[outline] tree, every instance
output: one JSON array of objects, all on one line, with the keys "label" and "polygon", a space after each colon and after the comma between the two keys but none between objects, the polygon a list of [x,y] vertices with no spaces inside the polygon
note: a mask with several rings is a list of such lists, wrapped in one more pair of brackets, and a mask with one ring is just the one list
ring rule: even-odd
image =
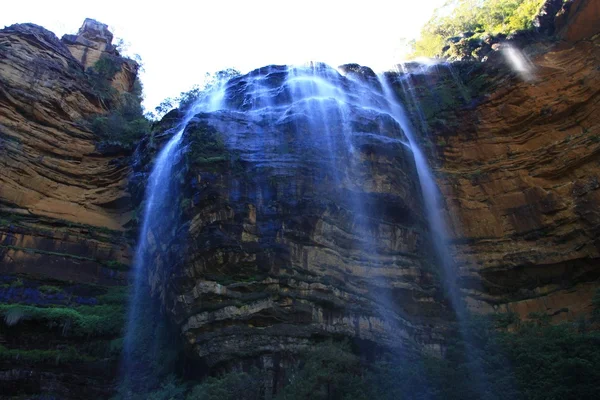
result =
[{"label": "tree", "polygon": [[473,39],[479,39],[486,35],[507,34],[520,30],[529,29],[533,26],[533,20],[546,0],[450,0],[441,7],[435,10],[433,15],[423,28],[421,32],[421,36],[415,43],[413,57],[423,56],[428,57],[440,56],[444,47],[450,41],[458,41],[461,35],[468,32]]}]

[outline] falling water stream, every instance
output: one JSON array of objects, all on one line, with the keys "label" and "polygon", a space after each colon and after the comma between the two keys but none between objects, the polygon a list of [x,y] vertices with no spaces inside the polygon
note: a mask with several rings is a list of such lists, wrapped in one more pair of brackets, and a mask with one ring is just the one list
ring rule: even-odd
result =
[{"label": "falling water stream", "polygon": [[428,223],[432,241],[438,262],[442,268],[445,289],[456,312],[463,309],[455,280],[456,273],[453,260],[448,250],[447,239],[448,232],[441,202],[440,193],[426,158],[420,148],[415,135],[415,131],[405,110],[397,100],[389,83],[383,75],[379,75],[379,80],[391,114],[401,127],[408,140],[414,159],[419,180]]},{"label": "falling water stream", "polygon": [[[124,362],[126,374],[144,367],[136,358],[136,352],[145,351],[139,344],[141,335],[138,315],[142,314],[147,281],[146,266],[151,261],[148,257],[152,227],[162,223],[167,214],[161,211],[169,206],[164,203],[173,187],[172,170],[182,154],[181,145],[185,127],[197,112],[223,110],[233,113],[242,113],[248,118],[266,122],[267,128],[252,135],[227,130],[227,125],[215,127],[226,136],[225,141],[230,148],[243,144],[246,161],[283,168],[294,168],[301,153],[272,154],[273,143],[284,141],[275,127],[290,121],[296,124],[296,146],[303,146],[322,156],[328,166],[335,188],[342,188],[337,195],[347,206],[353,218],[358,248],[348,250],[365,255],[361,262],[373,266],[373,283],[384,288],[383,275],[378,276],[376,267],[380,262],[375,237],[359,237],[378,211],[367,206],[359,194],[366,189],[353,186],[352,176],[360,166],[355,145],[359,140],[373,140],[409,148],[413,155],[431,239],[443,279],[444,288],[459,321],[464,317],[464,308],[456,282],[456,271],[447,244],[447,230],[439,190],[427,161],[419,146],[415,131],[405,110],[399,102],[389,81],[382,74],[368,81],[342,75],[336,70],[321,64],[299,67],[267,67],[256,71],[233,83],[244,101],[234,106],[227,103],[227,90],[234,90],[223,83],[200,105],[193,107],[188,111],[179,128],[158,154],[148,181],[144,214],[135,260],[134,283],[124,348]],[[390,133],[381,125],[378,132],[357,132],[350,117],[357,110],[377,118],[394,120],[405,136]],[[379,309],[374,311],[379,314],[390,331],[397,330],[394,309],[400,307],[384,294],[374,294]]]},{"label": "falling water stream", "polygon": [[121,390],[125,397],[131,397],[132,392],[149,388],[155,385],[156,371],[160,366],[164,344],[171,333],[165,331],[160,310],[151,295],[151,286],[149,282],[149,267],[153,260],[152,250],[157,240],[156,235],[175,225],[175,221],[171,220],[174,213],[168,212],[178,205],[169,204],[169,197],[177,188],[177,183],[173,178],[173,167],[180,161],[183,151],[181,144],[185,128],[196,113],[205,110],[212,110],[219,107],[219,98],[216,95],[195,104],[190,107],[176,131],[156,156],[146,185],[142,222],[133,265],[132,278],[132,294],[130,295],[121,366],[123,386]]}]

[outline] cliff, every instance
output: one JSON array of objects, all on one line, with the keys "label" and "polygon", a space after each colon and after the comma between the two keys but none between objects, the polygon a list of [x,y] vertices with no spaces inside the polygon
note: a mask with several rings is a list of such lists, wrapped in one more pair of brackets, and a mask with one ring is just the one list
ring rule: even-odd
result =
[{"label": "cliff", "polygon": [[598,239],[599,218],[598,163],[600,155],[600,134],[598,116],[600,85],[598,25],[589,21],[598,17],[598,1],[574,1],[554,21],[558,37],[534,41],[516,38],[511,45],[522,50],[523,58],[531,66],[527,75],[513,70],[507,53],[493,52],[486,64],[460,63],[440,68],[437,76],[416,73],[399,79],[415,85],[414,95],[422,107],[432,159],[437,159],[437,177],[445,202],[452,233],[452,253],[460,268],[458,283],[472,310],[482,313],[514,311],[526,320],[531,313],[547,314],[556,322],[576,319],[591,313],[593,296],[598,287],[600,250]]},{"label": "cliff", "polygon": [[[440,356],[458,327],[433,250],[416,167],[404,129],[385,110],[382,85],[368,68],[345,65],[347,76],[320,64],[302,69],[273,65],[230,80],[222,90],[224,110],[198,110],[183,131],[182,156],[173,169],[181,190],[171,192],[161,215],[172,222],[151,221],[148,236],[150,262],[143,278],[160,304],[161,317],[179,331],[186,378],[259,366],[265,387],[274,393],[281,389],[309,350],[330,339],[350,339],[366,360],[392,348],[403,356],[421,352]],[[120,56],[105,25],[87,19],[78,33],[59,39],[39,25],[19,24],[0,30],[0,309],[0,384],[5,395],[25,397],[48,393],[63,398],[105,398],[114,393],[123,338],[129,266],[148,177],[158,151],[179,128],[186,110],[173,110],[138,142],[119,113],[135,97],[137,64]],[[462,62],[432,66],[405,65],[405,72],[385,75],[424,137],[418,138],[434,168],[450,230],[450,253],[456,264],[455,283],[472,312],[501,315],[512,310],[525,320],[533,313],[549,315],[555,323],[589,317],[600,274],[599,116],[600,70],[598,1],[575,0],[544,21],[540,32],[521,34],[487,51],[485,62]],[[511,54],[532,69],[509,67]]]},{"label": "cliff", "polygon": [[[87,19],[78,35],[62,41],[44,28],[31,24],[18,24],[0,30],[0,296],[4,319],[0,332],[0,383],[3,395],[50,393],[60,396],[97,397],[111,392],[115,356],[104,350],[120,333],[120,326],[103,333],[88,332],[84,326],[92,320],[111,325],[104,319],[112,319],[117,325],[123,321],[123,291],[119,287],[126,284],[131,245],[124,233],[124,224],[130,220],[130,201],[126,189],[129,164],[124,154],[109,156],[98,150],[99,139],[90,129],[88,121],[95,116],[106,114],[116,107],[120,93],[132,91],[137,69],[136,63],[121,58],[110,44],[111,36],[104,25]],[[118,71],[112,80],[103,82],[91,68],[101,55],[117,60]],[[112,84],[116,92],[99,92]],[[58,307],[50,311],[45,306]],[[106,298],[111,293],[118,297]]]},{"label": "cliff", "polygon": [[[231,368],[246,360],[257,360],[273,377],[272,382],[281,382],[290,359],[328,337],[348,337],[364,341],[366,346],[439,349],[448,318],[452,318],[431,264],[426,222],[416,193],[420,192],[412,154],[402,143],[405,134],[389,115],[328,99],[316,105],[320,91],[334,85],[348,91],[349,96],[369,96],[371,92],[324,65],[306,69],[272,65],[230,80],[224,89],[226,110],[196,114],[184,131],[185,158],[177,168],[175,181],[185,182],[180,196],[174,195],[164,212],[183,221],[174,241],[161,221],[151,230],[155,258],[148,271],[152,286],[183,333],[189,353],[209,367]],[[387,137],[376,136],[383,125]]]}]

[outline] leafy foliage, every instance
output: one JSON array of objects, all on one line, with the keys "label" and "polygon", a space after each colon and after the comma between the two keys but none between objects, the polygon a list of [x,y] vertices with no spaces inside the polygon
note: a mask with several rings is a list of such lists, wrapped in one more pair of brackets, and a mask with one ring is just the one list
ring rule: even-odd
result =
[{"label": "leafy foliage", "polygon": [[186,400],[259,400],[263,398],[262,393],[261,380],[257,371],[253,371],[249,373],[239,372],[229,373],[220,378],[210,377],[205,380],[202,384],[196,385],[186,397]]},{"label": "leafy foliage", "polygon": [[[451,400],[476,399],[492,400],[511,399],[575,399],[594,398],[600,389],[600,332],[577,328],[576,324],[550,325],[546,318],[533,315],[529,321],[520,321],[514,313],[486,317],[472,317],[462,333],[449,342],[443,358],[414,354],[388,355],[373,364],[366,364],[353,354],[348,343],[324,342],[303,356],[303,361],[286,374],[286,387],[277,395],[276,400],[320,399],[325,400],[361,399],[404,400],[447,399]],[[229,399],[252,400],[261,398],[262,381],[257,372],[227,374],[220,377],[211,377],[189,390],[189,384],[170,382],[160,390],[170,393],[179,388],[177,397],[155,397],[159,399]],[[510,332],[502,328],[509,326],[515,331]]]},{"label": "leafy foliage", "polygon": [[142,97],[142,86],[138,79],[136,79],[133,93],[125,93],[121,94],[118,105],[113,109],[109,113],[95,116],[89,120],[90,129],[98,136],[101,141],[110,144],[116,144],[128,149],[132,149],[139,140],[149,131],[150,123],[143,114],[143,109],[141,105]]},{"label": "leafy foliage", "polygon": [[[552,326],[539,320],[520,323],[517,332],[496,331],[497,322],[484,318],[475,318],[467,328],[470,341],[457,340],[450,344],[444,360],[421,359],[414,371],[407,370],[405,365],[397,366],[396,378],[385,380],[390,387],[378,385],[380,392],[389,393],[408,391],[414,394],[403,398],[486,399],[565,399],[592,398],[593,391],[599,389],[600,368],[600,350],[597,346],[600,336],[597,332],[579,332],[569,324]],[[514,315],[500,320],[514,321]],[[391,370],[383,368],[384,377]],[[375,377],[383,375],[379,372]]]},{"label": "leafy foliage", "polygon": [[109,144],[120,146],[130,150],[143,135],[149,131],[150,126],[149,121],[145,118],[141,104],[143,88],[141,83],[137,77],[131,93],[126,92],[119,94],[111,85],[111,80],[120,69],[124,61],[122,58],[104,54],[93,67],[87,70],[87,75],[95,93],[110,111],[106,114],[94,116],[88,120],[89,127],[98,137],[100,141]]},{"label": "leafy foliage", "polygon": [[326,342],[315,347],[307,356],[305,362],[298,371],[294,373],[283,391],[277,398],[281,400],[322,399],[367,399],[361,375],[362,369],[358,357],[351,352],[350,347],[347,343],[336,344],[332,342]]},{"label": "leafy foliage", "polygon": [[77,336],[82,337],[95,336],[114,335],[120,333],[124,323],[124,308],[122,305],[112,304],[93,306],[80,306],[71,308],[67,307],[41,307],[17,304],[0,304],[0,313],[4,318],[5,323],[10,326],[25,321],[37,321],[44,322],[51,328],[60,328],[65,336]]},{"label": "leafy foliage", "polygon": [[460,35],[467,33],[471,40],[478,40],[486,35],[509,34],[519,30],[532,29],[534,18],[538,13],[545,0],[450,0],[435,11],[434,14],[421,31],[421,38],[415,42],[413,56],[435,57],[440,55],[444,47],[448,41],[457,42]]},{"label": "leafy foliage", "polygon": [[187,134],[190,136],[190,146],[189,150],[186,154],[186,159],[190,165],[207,168],[213,164],[221,162],[229,159],[229,155],[221,134],[209,124],[201,123],[188,126]]},{"label": "leafy foliage", "polygon": [[106,54],[102,54],[102,55],[94,65],[94,66],[87,69],[86,74],[87,78],[94,92],[99,98],[103,102],[111,99],[116,93],[115,89],[111,87],[111,81],[115,75],[121,68],[123,61],[123,59],[117,56]]}]

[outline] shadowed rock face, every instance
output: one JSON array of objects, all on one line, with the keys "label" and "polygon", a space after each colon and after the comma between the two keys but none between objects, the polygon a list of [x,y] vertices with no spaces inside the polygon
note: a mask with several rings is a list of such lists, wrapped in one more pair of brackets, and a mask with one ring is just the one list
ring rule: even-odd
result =
[{"label": "shadowed rock face", "polygon": [[[158,257],[151,275],[170,315],[180,326],[192,354],[203,359],[209,366],[262,356],[295,353],[324,338],[333,336],[361,339],[376,345],[398,348],[437,347],[451,313],[446,308],[429,258],[426,226],[421,207],[419,186],[412,156],[400,127],[385,111],[366,107],[363,96],[375,96],[366,102],[375,107],[382,97],[376,91],[342,76],[327,67],[299,69],[267,67],[228,82],[221,111],[197,114],[184,131],[184,142],[188,149],[179,171],[184,193],[181,201],[185,223],[178,234],[181,239],[170,259],[178,259],[174,268]],[[155,235],[157,250],[167,246]],[[330,98],[322,92],[331,89]]]}]

